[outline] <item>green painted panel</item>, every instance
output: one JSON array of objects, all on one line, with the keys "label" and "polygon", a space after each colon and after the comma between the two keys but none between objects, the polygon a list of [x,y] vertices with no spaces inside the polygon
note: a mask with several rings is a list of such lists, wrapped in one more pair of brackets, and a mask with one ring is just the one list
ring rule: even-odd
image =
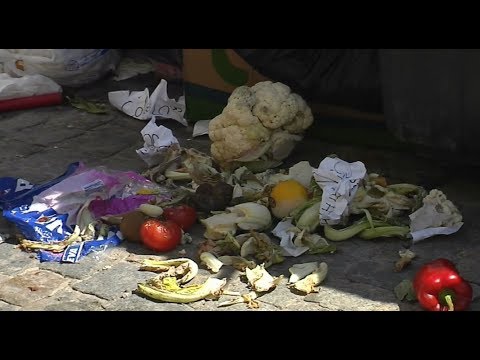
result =
[{"label": "green painted panel", "polygon": [[224,81],[234,86],[241,86],[246,84],[248,80],[248,73],[244,70],[238,68],[231,64],[225,49],[212,49],[212,63],[217,72],[221,77]]}]

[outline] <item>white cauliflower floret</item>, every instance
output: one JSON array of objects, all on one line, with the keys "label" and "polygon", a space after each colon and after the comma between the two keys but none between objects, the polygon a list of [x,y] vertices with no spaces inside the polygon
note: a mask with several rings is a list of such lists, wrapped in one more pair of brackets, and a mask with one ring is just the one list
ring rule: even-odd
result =
[{"label": "white cauliflower floret", "polygon": [[283,126],[284,129],[291,133],[297,134],[302,132],[312,125],[313,121],[313,116],[312,112],[310,108],[304,100],[299,95],[295,93],[291,95],[297,100],[298,108],[297,113],[292,121]]},{"label": "white cauliflower floret", "polygon": [[261,144],[267,142],[271,136],[271,130],[265,128],[257,118],[251,114],[250,108],[243,106],[239,106],[227,106],[222,113],[213,119],[209,125],[209,136],[212,141],[211,150],[211,154],[217,161],[221,162],[225,159],[234,159],[239,158],[247,154],[247,153]]},{"label": "white cauliflower floret", "polygon": [[265,160],[283,160],[290,154],[297,142],[302,139],[302,134],[313,122],[313,116],[311,110],[303,99],[299,95],[292,93],[290,88],[286,85],[278,82],[264,81],[251,87],[243,86],[236,88],[232,93],[224,110],[209,123],[209,136],[212,141],[211,154],[216,161],[222,165],[237,161],[248,162],[260,159]]},{"label": "white cauliflower floret", "polygon": [[266,81],[255,84],[251,89],[256,99],[256,102],[251,112],[256,116],[257,116],[264,126],[271,129],[277,129],[291,122],[296,115],[299,107],[297,102],[297,98],[293,97],[289,87],[281,83],[273,83],[270,81]]},{"label": "white cauliflower floret", "polygon": [[424,197],[422,207],[410,215],[411,222],[410,227],[412,232],[422,230],[427,228],[446,227],[451,227],[462,224],[463,217],[457,207],[449,200],[443,192],[437,189],[432,189],[428,195]]}]

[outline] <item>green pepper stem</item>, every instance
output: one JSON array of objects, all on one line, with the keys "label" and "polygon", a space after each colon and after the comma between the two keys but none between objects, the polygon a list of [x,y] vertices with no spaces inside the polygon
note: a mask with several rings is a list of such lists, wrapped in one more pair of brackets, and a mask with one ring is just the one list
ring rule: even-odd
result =
[{"label": "green pepper stem", "polygon": [[449,309],[448,311],[454,311],[454,307],[453,300],[451,295],[446,295],[444,298],[447,304]]},{"label": "green pepper stem", "polygon": [[449,310],[447,311],[454,311],[454,302],[456,297],[456,293],[453,289],[445,288],[438,294],[438,298],[439,302],[442,306],[447,306]]}]

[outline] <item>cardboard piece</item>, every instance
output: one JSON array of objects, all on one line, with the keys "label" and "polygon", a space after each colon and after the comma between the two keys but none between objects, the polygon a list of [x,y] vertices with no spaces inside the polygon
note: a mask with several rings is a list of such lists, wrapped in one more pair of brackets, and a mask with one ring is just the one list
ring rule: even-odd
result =
[{"label": "cardboard piece", "polygon": [[185,87],[185,93],[187,110],[186,117],[189,122],[194,122],[200,120],[207,120],[212,118],[220,113],[227,102],[229,96],[235,88],[243,85],[252,86],[258,82],[269,80],[268,78],[259,73],[246,62],[232,49],[183,49],[183,76]]}]

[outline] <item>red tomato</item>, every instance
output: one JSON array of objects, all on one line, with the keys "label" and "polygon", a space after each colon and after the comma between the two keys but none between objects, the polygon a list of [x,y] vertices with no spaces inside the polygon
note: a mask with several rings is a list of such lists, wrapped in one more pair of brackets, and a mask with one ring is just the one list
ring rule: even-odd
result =
[{"label": "red tomato", "polygon": [[165,219],[170,220],[176,223],[185,231],[189,230],[193,226],[196,221],[197,217],[196,211],[193,207],[186,205],[180,205],[178,206],[164,209],[163,215]]},{"label": "red tomato", "polygon": [[156,219],[149,219],[142,224],[140,230],[140,237],[144,245],[148,248],[157,252],[166,252],[172,250],[180,244],[182,237],[182,231],[179,225],[171,221],[163,221]]}]

